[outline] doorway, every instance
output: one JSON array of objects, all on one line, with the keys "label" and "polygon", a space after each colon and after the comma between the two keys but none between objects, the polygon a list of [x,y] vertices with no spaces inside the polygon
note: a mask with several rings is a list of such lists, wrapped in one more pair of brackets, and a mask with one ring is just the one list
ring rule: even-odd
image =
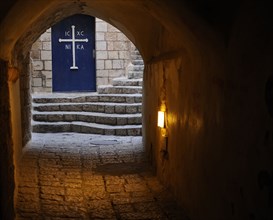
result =
[{"label": "doorway", "polygon": [[86,15],[77,14],[66,18],[56,24],[52,28],[52,72],[53,76],[52,80],[53,92],[96,92],[96,78],[95,55],[95,17]]}]

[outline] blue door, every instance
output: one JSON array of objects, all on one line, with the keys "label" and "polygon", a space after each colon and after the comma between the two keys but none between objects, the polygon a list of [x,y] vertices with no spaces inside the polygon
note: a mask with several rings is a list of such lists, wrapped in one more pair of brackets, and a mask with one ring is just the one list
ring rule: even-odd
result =
[{"label": "blue door", "polygon": [[69,17],[52,26],[52,80],[53,92],[79,92],[96,91],[95,56],[94,58],[95,50],[95,18],[90,16],[77,14]]}]

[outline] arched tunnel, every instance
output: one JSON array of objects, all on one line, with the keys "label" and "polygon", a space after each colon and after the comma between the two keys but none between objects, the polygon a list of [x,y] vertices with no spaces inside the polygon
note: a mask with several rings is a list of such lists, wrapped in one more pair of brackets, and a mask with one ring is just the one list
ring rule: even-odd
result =
[{"label": "arched tunnel", "polygon": [[[173,192],[174,198],[192,220],[215,219],[273,219],[273,161],[272,68],[272,0],[226,1],[221,2],[210,0],[179,1],[139,0],[60,0],[56,1],[48,0],[35,1],[31,0],[13,0],[0,2],[0,95],[1,99],[0,118],[1,125],[0,140],[1,155],[0,214],[1,219],[14,219],[15,215],[14,200],[16,193],[18,171],[23,149],[31,137],[30,117],[31,101],[29,89],[29,52],[32,44],[45,30],[64,18],[74,14],[86,14],[100,18],[121,30],[138,48],[145,63],[143,82],[143,134],[144,148],[160,182]],[[165,131],[157,127],[157,113],[161,110],[165,112]]]}]

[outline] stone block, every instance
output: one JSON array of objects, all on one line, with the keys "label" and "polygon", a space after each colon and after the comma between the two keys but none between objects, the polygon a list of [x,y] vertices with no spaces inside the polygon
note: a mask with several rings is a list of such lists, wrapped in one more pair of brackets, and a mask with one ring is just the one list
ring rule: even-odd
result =
[{"label": "stone block", "polygon": [[97,77],[107,77],[107,79],[109,75],[109,71],[107,70],[97,70]]},{"label": "stone block", "polygon": [[121,103],[125,102],[126,98],[127,97],[121,96],[110,96],[109,98],[111,102],[114,102]]},{"label": "stone block", "polygon": [[96,31],[99,32],[107,32],[107,23],[105,22],[97,22],[96,25]]},{"label": "stone block", "polygon": [[126,136],[127,134],[127,130],[125,129],[116,129],[116,135],[121,136]]},{"label": "stone block", "polygon": [[100,102],[110,102],[110,96],[100,96],[99,99]]},{"label": "stone block", "polygon": [[92,112],[97,112],[98,111],[98,107],[99,106],[95,105],[84,104],[83,107],[83,111]]},{"label": "stone block", "polygon": [[96,119],[96,123],[100,124],[115,125],[116,125],[116,118],[112,117],[97,117]]},{"label": "stone block", "polygon": [[98,112],[100,112],[104,113],[105,111],[105,106],[103,105],[98,105]]},{"label": "stone block", "polygon": [[77,116],[72,114],[66,114],[62,117],[65,118],[62,120],[70,122],[72,121],[76,121],[77,120]]},{"label": "stone block", "polygon": [[47,79],[45,83],[45,86],[51,88],[52,86],[52,79]]},{"label": "stone block", "polygon": [[113,32],[107,32],[105,35],[105,39],[108,41],[116,41],[117,39],[117,34],[119,33]]},{"label": "stone block", "polygon": [[97,85],[101,86],[102,85],[108,85],[109,83],[108,77],[100,77],[102,78],[97,78]]},{"label": "stone block", "polygon": [[42,73],[46,78],[47,79],[52,79],[52,71],[42,71]]},{"label": "stone block", "polygon": [[42,42],[42,49],[45,50],[51,50],[52,49],[51,46],[51,42]]},{"label": "stone block", "polygon": [[51,51],[41,51],[41,60],[52,60],[52,56]]},{"label": "stone block", "polygon": [[106,69],[112,69],[113,65],[112,64],[112,60],[105,60],[105,66],[104,64],[105,68]]},{"label": "stone block", "polygon": [[86,99],[87,102],[98,102],[99,101],[99,97],[97,96],[87,96]]},{"label": "stone block", "polygon": [[115,130],[111,129],[105,129],[104,134],[107,135],[115,135]]},{"label": "stone block", "polygon": [[118,32],[116,33],[121,32],[119,30],[110,24],[108,24],[107,27],[108,32]]},{"label": "stone block", "polygon": [[52,114],[54,115],[48,115],[48,121],[51,122],[56,122],[64,120],[63,119],[63,115],[58,115]]},{"label": "stone block", "polygon": [[105,69],[104,60],[97,60],[96,65],[97,70],[101,70]]},{"label": "stone block", "polygon": [[106,105],[105,108],[105,113],[111,114],[115,113],[115,106],[113,105]]},{"label": "stone block", "polygon": [[82,111],[82,105],[60,105],[60,110],[63,111]]},{"label": "stone block", "polygon": [[117,42],[113,42],[113,46],[114,50],[123,50],[123,51],[127,49],[127,44],[125,42],[121,41],[115,41]]},{"label": "stone block", "polygon": [[33,116],[33,120],[38,121],[47,121],[47,115],[43,115],[37,114],[39,115],[33,114],[32,118]]},{"label": "stone block", "polygon": [[130,53],[127,51],[120,51],[118,52],[119,54],[119,58],[122,59],[130,59]]},{"label": "stone block", "polygon": [[101,19],[96,17],[95,20],[96,24],[100,22],[104,22],[105,21]]},{"label": "stone block", "polygon": [[130,114],[137,113],[138,109],[138,106],[133,105],[131,106],[126,106],[126,113]]},{"label": "stone block", "polygon": [[31,49],[33,51],[37,50],[41,50],[42,48],[42,42],[38,41],[37,41],[33,43]]},{"label": "stone block", "polygon": [[140,97],[136,97],[134,98],[136,103],[142,103],[142,96],[138,96]]},{"label": "stone block", "polygon": [[123,105],[116,105],[115,108],[115,113],[124,113],[122,114],[126,113],[126,107]]},{"label": "stone block", "polygon": [[129,136],[138,136],[142,135],[142,133],[141,128],[131,128],[133,129],[128,129],[127,131]]},{"label": "stone block", "polygon": [[128,124],[133,125],[138,125],[142,124],[142,117],[129,117],[128,120]]},{"label": "stone block", "polygon": [[121,60],[113,60],[113,69],[123,69],[124,67],[124,62]]},{"label": "stone block", "polygon": [[44,61],[44,69],[47,70],[52,70],[52,61]]},{"label": "stone block", "polygon": [[38,60],[34,60],[32,63],[33,69],[35,71],[43,70],[44,66],[42,61]]},{"label": "stone block", "polygon": [[35,87],[41,87],[42,85],[42,78],[33,78],[32,81],[32,85]]},{"label": "stone block", "polygon": [[78,115],[78,118],[76,118],[80,121],[85,122],[95,123],[96,119],[96,117],[91,115]]},{"label": "stone block", "polygon": [[127,43],[129,40],[124,34],[120,32],[121,33],[117,33],[117,40],[119,41],[123,41]]},{"label": "stone block", "polygon": [[138,106],[138,112],[141,113],[142,111],[142,105],[140,106]]},{"label": "stone block", "polygon": [[30,56],[33,60],[37,59],[37,60],[41,59],[40,50],[31,50]]},{"label": "stone block", "polygon": [[103,129],[96,128],[92,127],[82,126],[81,128],[81,132],[84,133],[100,134],[103,134],[104,133]]},{"label": "stone block", "polygon": [[111,59],[118,59],[119,57],[118,51],[108,51],[108,58]]},{"label": "stone block", "polygon": [[109,77],[114,78],[124,76],[124,69],[117,69],[113,70],[109,70]]},{"label": "stone block", "polygon": [[105,33],[103,32],[96,32],[96,39],[97,41],[101,41],[105,40]]},{"label": "stone block", "polygon": [[51,41],[51,33],[47,32],[43,33],[40,37],[40,39],[42,42],[47,41]]},{"label": "stone block", "polygon": [[32,91],[33,93],[44,92],[44,88],[40,87],[32,87]]},{"label": "stone block", "polygon": [[43,88],[43,91],[41,92],[52,93],[52,87],[46,87],[48,88]]},{"label": "stone block", "polygon": [[86,101],[86,97],[84,96],[78,96],[80,97],[71,98],[71,101],[77,103],[81,103]]},{"label": "stone block", "polygon": [[114,42],[110,41],[108,42],[107,43],[107,50],[109,51],[114,50]]},{"label": "stone block", "polygon": [[107,51],[101,51],[97,50],[96,52],[96,56],[97,60],[102,59],[108,59],[108,55]]},{"label": "stone block", "polygon": [[123,117],[118,117],[117,120],[117,125],[126,125],[127,123],[127,118]]},{"label": "stone block", "polygon": [[126,97],[126,103],[134,103],[135,102],[135,98],[133,97]]},{"label": "stone block", "polygon": [[123,89],[123,93],[128,94],[134,94],[138,93],[138,94],[142,92],[141,89],[137,88],[124,87]]},{"label": "stone block", "polygon": [[106,50],[106,42],[104,41],[97,41],[96,44],[96,50]]},{"label": "stone block", "polygon": [[71,130],[74,132],[80,133],[81,131],[81,125],[76,124],[72,124],[71,126]]}]

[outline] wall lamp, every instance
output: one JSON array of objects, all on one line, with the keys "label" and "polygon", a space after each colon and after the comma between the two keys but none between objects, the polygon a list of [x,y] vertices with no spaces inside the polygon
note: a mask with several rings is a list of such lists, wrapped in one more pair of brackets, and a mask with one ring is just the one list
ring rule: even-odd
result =
[{"label": "wall lamp", "polygon": [[162,128],[161,129],[161,132],[163,137],[167,137],[167,133],[165,121],[166,112],[162,111],[158,111],[158,116],[157,123],[158,127]]},{"label": "wall lamp", "polygon": [[158,111],[158,119],[157,123],[158,127],[163,128],[165,127],[165,112],[163,111]]}]

